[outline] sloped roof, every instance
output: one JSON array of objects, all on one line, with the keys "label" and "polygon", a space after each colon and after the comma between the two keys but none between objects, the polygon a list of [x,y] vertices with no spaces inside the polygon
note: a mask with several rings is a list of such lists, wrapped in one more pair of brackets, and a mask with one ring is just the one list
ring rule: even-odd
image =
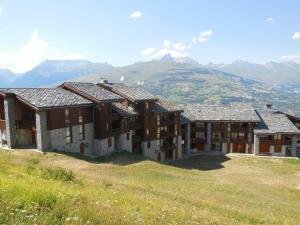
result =
[{"label": "sloped roof", "polygon": [[81,94],[86,96],[84,97],[92,98],[96,100],[97,101],[109,101],[114,102],[118,101],[123,100],[123,97],[120,96],[97,85],[92,83],[72,82],[67,82],[61,85],[64,86],[71,88],[74,92],[75,91],[81,92],[77,94]]},{"label": "sloped roof", "polygon": [[138,115],[137,112],[135,112],[133,108],[129,107],[127,107],[123,105],[120,103],[114,103],[112,104],[113,110],[114,110],[120,114],[120,116],[126,118],[136,116]]},{"label": "sloped roof", "polygon": [[3,89],[0,89],[0,92],[7,94],[13,94],[22,101],[29,104],[34,107],[39,109],[59,107],[72,106],[87,105],[92,104],[92,102],[80,96],[69,91],[65,90],[61,88],[7,88]]},{"label": "sloped roof", "polygon": [[135,101],[139,101],[152,100],[156,101],[158,100],[155,96],[139,87],[134,87],[125,85],[121,83],[102,83],[97,85],[105,87],[120,95],[125,98],[130,100],[134,102]]},{"label": "sloped roof", "polygon": [[264,110],[266,111],[262,111],[258,112],[260,116],[261,120],[261,121],[258,125],[254,130],[254,133],[259,134],[264,134],[285,133],[300,133],[299,129],[293,124],[287,116],[286,114],[279,112]]},{"label": "sloped roof", "polygon": [[198,120],[201,121],[218,121],[253,122],[259,122],[260,120],[255,110],[248,104],[240,104],[237,103],[224,106],[203,105],[197,104],[188,104],[184,105],[184,111],[183,116],[189,120],[194,121]]},{"label": "sloped roof", "polygon": [[159,99],[158,102],[155,103],[154,110],[155,113],[175,112],[181,111],[182,113],[183,111],[183,107],[178,104],[177,104],[173,102],[158,96],[156,97]]}]

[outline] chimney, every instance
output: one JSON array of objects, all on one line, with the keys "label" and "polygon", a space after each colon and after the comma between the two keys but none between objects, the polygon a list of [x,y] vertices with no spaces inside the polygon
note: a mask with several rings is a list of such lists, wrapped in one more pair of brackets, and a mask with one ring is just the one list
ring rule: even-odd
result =
[{"label": "chimney", "polygon": [[107,79],[101,78],[100,83],[103,84],[108,84],[108,80]]},{"label": "chimney", "polygon": [[266,104],[266,107],[267,109],[271,109],[272,108],[272,104]]}]

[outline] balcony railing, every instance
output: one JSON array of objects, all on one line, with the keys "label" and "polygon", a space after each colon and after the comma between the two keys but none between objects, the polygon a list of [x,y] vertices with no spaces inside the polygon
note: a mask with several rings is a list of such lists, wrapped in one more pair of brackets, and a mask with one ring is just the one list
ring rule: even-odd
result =
[{"label": "balcony railing", "polygon": [[175,148],[175,144],[166,144],[162,145],[161,149],[163,150],[167,150],[174,149]]},{"label": "balcony railing", "polygon": [[206,143],[206,137],[192,137],[191,140],[192,143],[196,143],[197,142],[202,143]]},{"label": "balcony railing", "polygon": [[120,134],[121,133],[121,129],[119,126],[118,128],[114,128],[112,129],[112,133],[113,135]]},{"label": "balcony railing", "polygon": [[34,121],[20,120],[16,120],[16,129],[28,129],[30,130],[36,128],[36,122]]}]

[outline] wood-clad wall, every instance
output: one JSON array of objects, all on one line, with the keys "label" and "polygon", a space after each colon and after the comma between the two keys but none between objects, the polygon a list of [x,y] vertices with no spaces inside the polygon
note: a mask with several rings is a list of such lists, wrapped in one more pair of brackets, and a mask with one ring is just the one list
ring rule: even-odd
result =
[{"label": "wood-clad wall", "polygon": [[35,110],[31,108],[23,103],[17,100],[15,100],[15,107],[16,112],[15,117],[16,120],[29,121],[35,121]]},{"label": "wood-clad wall", "polygon": [[4,97],[0,96],[0,120],[5,120],[4,105]]},{"label": "wood-clad wall", "polygon": [[112,130],[112,104],[110,103],[104,103],[97,105],[94,110],[94,128],[95,138],[99,138],[100,139],[105,138],[111,136]]},{"label": "wood-clad wall", "polygon": [[[65,109],[68,109],[66,108],[62,108],[60,109],[54,109],[47,112],[48,128],[49,130],[58,129],[66,127],[65,120]],[[79,112],[81,112],[83,117],[83,123],[91,123],[93,120],[92,107],[79,107],[77,108],[69,108],[70,112],[70,125],[72,126],[79,125],[79,121],[78,118]]]}]

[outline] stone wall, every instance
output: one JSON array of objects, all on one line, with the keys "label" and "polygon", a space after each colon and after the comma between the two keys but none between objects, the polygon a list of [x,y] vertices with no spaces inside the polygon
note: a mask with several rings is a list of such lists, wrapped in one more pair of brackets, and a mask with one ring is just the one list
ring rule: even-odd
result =
[{"label": "stone wall", "polygon": [[16,129],[16,143],[18,147],[24,147],[32,145],[32,131],[27,129]]},{"label": "stone wall", "polygon": [[5,141],[6,141],[6,130],[4,129],[0,129],[0,146],[3,146],[5,144],[6,146],[6,144],[2,142]]},{"label": "stone wall", "polygon": [[94,148],[93,155],[96,156],[103,156],[108,155],[114,152],[115,152],[115,142],[114,137],[109,137],[111,138],[111,142],[112,144],[110,148],[108,145],[108,139],[110,138],[100,139],[94,139]]},{"label": "stone wall", "polygon": [[84,150],[84,154],[87,155],[92,155],[93,151],[93,136],[94,138],[93,131],[93,125],[94,124],[90,123],[89,124],[85,124],[85,140],[80,141],[79,125],[73,126],[72,129],[72,143],[68,144],[66,142],[66,138],[67,128],[56,129],[52,130],[49,131],[51,149],[55,150],[68,152],[75,153],[80,153],[80,144],[83,143],[85,147]]},{"label": "stone wall", "polygon": [[142,151],[142,152],[144,156],[153,160],[157,160],[157,153],[158,155],[157,146],[157,140],[153,140],[149,141],[150,143],[150,147],[149,149],[147,145],[148,141],[145,141],[141,143]]},{"label": "stone wall", "polygon": [[[132,137],[133,131],[131,130],[127,133],[123,133],[115,137],[115,147],[117,151],[120,151],[125,150],[129,152],[132,152]],[[129,138],[127,141],[127,134],[129,134]]]}]

